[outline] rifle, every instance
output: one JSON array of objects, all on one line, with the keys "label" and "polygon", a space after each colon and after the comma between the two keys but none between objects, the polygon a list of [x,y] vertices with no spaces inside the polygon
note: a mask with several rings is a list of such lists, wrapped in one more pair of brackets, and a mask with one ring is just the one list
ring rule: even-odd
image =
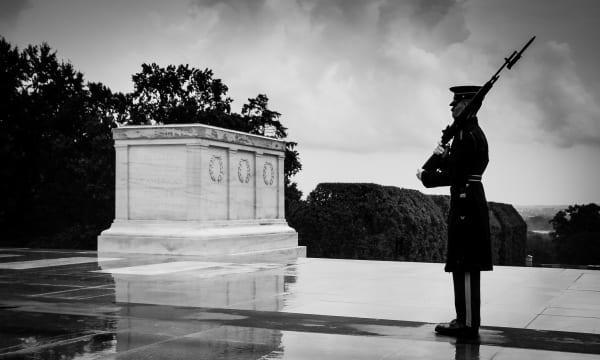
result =
[{"label": "rifle", "polygon": [[[443,130],[440,145],[448,149],[448,142],[460,131],[460,127],[464,120],[476,115],[482,104],[483,100],[494,84],[499,78],[499,74],[505,67],[510,70],[517,62],[521,57],[524,52],[536,38],[534,35],[523,47],[519,52],[515,51],[507,58],[504,58],[504,62],[502,65],[490,79],[484,84],[458,116],[456,117],[454,122]],[[429,170],[429,171],[437,169],[443,158],[447,153],[447,151],[442,154],[432,154],[422,167],[423,170]]]}]

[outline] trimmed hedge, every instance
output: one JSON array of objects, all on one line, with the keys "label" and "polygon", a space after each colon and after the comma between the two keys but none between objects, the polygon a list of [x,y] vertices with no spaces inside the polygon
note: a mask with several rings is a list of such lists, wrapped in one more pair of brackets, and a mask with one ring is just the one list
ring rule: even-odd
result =
[{"label": "trimmed hedge", "polygon": [[[447,216],[449,209],[449,197],[440,195],[425,195],[415,190],[365,183],[321,183],[309,195],[306,201],[290,201],[286,217],[290,225],[299,232],[299,244],[307,246],[308,256],[315,257],[382,260],[403,260],[412,261],[443,262],[445,258],[447,237]],[[490,203],[490,218],[494,263],[502,265],[523,265],[525,260],[526,232],[525,222],[510,204]]]},{"label": "trimmed hedge", "polygon": [[501,203],[489,202],[490,212],[491,218],[494,217],[500,225],[499,229],[492,228],[492,239],[495,259],[497,264],[508,265],[524,265],[526,255],[527,227],[526,223],[521,216],[512,205]]},{"label": "trimmed hedge", "polygon": [[290,212],[287,217],[288,221],[299,233],[299,244],[307,246],[309,257],[387,260],[442,261],[445,255],[446,237],[446,224],[443,214],[430,198],[417,191],[364,183],[353,184],[339,183],[321,183],[309,195],[306,201],[301,201],[290,205]]}]

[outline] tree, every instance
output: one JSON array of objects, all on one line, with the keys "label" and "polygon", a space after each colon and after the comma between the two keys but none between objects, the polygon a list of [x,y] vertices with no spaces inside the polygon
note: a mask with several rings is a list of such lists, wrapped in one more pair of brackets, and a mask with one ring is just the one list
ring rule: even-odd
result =
[{"label": "tree", "polygon": [[600,206],[593,203],[585,205],[574,205],[558,212],[551,221],[554,231],[551,235],[556,249],[558,259],[561,263],[582,265],[591,264],[600,264]]},{"label": "tree", "polygon": [[553,243],[549,234],[543,234],[532,232],[527,232],[527,254],[532,255],[533,257],[533,263],[537,265],[540,264],[552,264],[556,262],[556,254],[555,247]]},{"label": "tree", "polygon": [[0,224],[3,242],[16,243],[25,238],[49,247],[67,244],[72,247],[93,248],[95,235],[109,224],[113,216],[114,161],[111,157],[112,145],[110,130],[114,125],[113,118],[106,115],[119,104],[123,105],[122,96],[113,94],[101,84],[85,84],[81,73],[75,70],[72,65],[58,60],[54,51],[46,44],[39,46],[29,46],[22,51],[0,38],[0,71],[1,95],[4,100],[0,108],[0,139],[3,165],[0,171],[0,192],[3,200],[0,209]]},{"label": "tree", "polygon": [[219,79],[213,79],[213,73],[208,68],[202,71],[185,65],[161,67],[154,63],[152,64],[142,64],[142,71],[133,75],[134,91],[130,96],[130,124],[151,124],[156,123],[167,124],[197,122],[216,126],[223,125],[225,118],[231,114],[230,104],[232,100],[225,96],[229,88]]}]

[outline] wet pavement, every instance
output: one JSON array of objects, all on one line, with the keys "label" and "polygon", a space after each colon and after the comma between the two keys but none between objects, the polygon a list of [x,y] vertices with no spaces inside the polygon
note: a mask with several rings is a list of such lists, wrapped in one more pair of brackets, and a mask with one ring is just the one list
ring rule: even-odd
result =
[{"label": "wet pavement", "polygon": [[434,335],[435,323],[449,320],[454,316],[450,275],[443,273],[443,264],[322,259],[217,258],[142,256],[74,251],[31,250],[0,248],[0,358],[31,359],[600,359],[600,271],[591,270],[496,267],[494,272],[482,274],[482,327],[479,339],[466,340]]}]

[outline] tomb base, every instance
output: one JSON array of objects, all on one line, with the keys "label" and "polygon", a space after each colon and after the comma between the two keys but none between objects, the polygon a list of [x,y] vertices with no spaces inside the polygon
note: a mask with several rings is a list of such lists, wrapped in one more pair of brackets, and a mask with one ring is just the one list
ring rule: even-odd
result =
[{"label": "tomb base", "polygon": [[219,226],[218,222],[209,224],[171,221],[115,221],[110,228],[101,233],[98,239],[98,251],[109,253],[126,253],[180,255],[207,256],[234,255],[239,256],[257,254],[279,253],[295,256],[306,256],[306,248],[298,245],[298,234],[283,221],[272,220],[258,225],[242,221],[233,225]]}]

